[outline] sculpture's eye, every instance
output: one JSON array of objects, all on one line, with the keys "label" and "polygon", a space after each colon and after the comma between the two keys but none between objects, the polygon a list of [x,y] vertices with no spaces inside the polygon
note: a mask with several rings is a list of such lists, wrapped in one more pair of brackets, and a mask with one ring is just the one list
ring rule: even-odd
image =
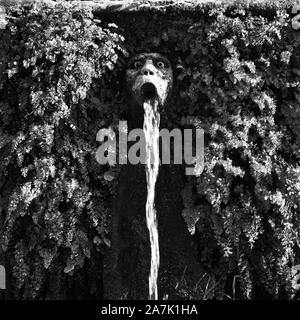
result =
[{"label": "sculpture's eye", "polygon": [[142,67],[142,65],[143,65],[141,61],[137,60],[133,62],[132,66],[134,69],[138,69]]},{"label": "sculpture's eye", "polygon": [[160,68],[165,68],[166,66],[166,64],[162,61],[158,61],[157,63],[157,67]]}]

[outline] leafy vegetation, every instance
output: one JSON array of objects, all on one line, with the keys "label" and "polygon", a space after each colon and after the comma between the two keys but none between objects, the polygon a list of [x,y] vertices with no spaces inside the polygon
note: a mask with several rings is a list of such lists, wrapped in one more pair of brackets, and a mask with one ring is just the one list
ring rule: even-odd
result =
[{"label": "leafy vegetation", "polygon": [[294,294],[292,267],[299,264],[300,146],[299,70],[297,66],[299,55],[299,35],[292,29],[291,19],[285,7],[270,10],[251,7],[204,4],[195,11],[181,11],[173,7],[161,12],[121,12],[112,14],[98,12],[94,18],[90,10],[59,4],[54,8],[12,10],[6,30],[0,30],[0,71],[0,114],[0,193],[1,261],[5,260],[13,271],[9,274],[11,286],[10,295],[15,298],[41,298],[98,297],[102,295],[101,278],[102,249],[109,243],[111,204],[117,182],[104,180],[105,167],[97,164],[94,157],[97,147],[95,137],[100,128],[115,124],[122,114],[122,71],[126,55],[144,51],[156,51],[166,54],[174,65],[181,64],[183,71],[176,78],[172,99],[164,115],[170,127],[183,127],[188,121],[205,129],[205,169],[200,177],[189,177],[182,192],[185,207],[183,215],[198,244],[201,262],[216,284],[207,296],[211,298],[223,298],[227,295],[242,298],[292,298]]},{"label": "leafy vegetation", "polygon": [[[18,298],[33,298],[38,297],[53,298],[64,297],[62,290],[70,290],[68,282],[72,274],[76,279],[72,283],[84,282],[88,274],[90,287],[90,294],[101,293],[101,247],[108,242],[107,236],[110,212],[109,201],[112,189],[103,178],[103,168],[97,165],[94,157],[96,149],[95,133],[100,129],[100,123],[109,107],[109,99],[104,88],[101,92],[101,99],[95,94],[92,84],[97,79],[98,85],[105,86],[117,63],[118,55],[123,54],[124,50],[121,46],[123,39],[118,33],[115,26],[103,27],[101,21],[93,20],[91,12],[59,5],[54,9],[45,8],[40,12],[25,9],[14,13],[14,18],[0,37],[5,52],[1,62],[7,68],[1,80],[1,129],[0,133],[1,149],[0,173],[1,177],[1,251],[5,258],[7,270],[13,270],[9,281],[15,288],[9,291]],[[84,266],[81,272],[74,272]]]}]

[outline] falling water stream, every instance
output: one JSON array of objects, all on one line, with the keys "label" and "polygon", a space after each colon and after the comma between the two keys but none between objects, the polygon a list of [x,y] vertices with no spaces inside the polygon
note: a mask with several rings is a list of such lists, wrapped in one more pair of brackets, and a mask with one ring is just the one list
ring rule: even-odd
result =
[{"label": "falling water stream", "polygon": [[155,198],[155,186],[158,174],[159,168],[159,133],[160,115],[158,111],[158,103],[155,99],[151,99],[143,103],[144,111],[144,123],[143,128],[145,136],[146,148],[146,171],[147,191],[146,216],[147,226],[149,230],[151,250],[151,266],[149,278],[149,300],[158,300],[158,295],[157,283],[159,264],[160,262],[159,251],[158,230],[156,212],[154,204]]}]

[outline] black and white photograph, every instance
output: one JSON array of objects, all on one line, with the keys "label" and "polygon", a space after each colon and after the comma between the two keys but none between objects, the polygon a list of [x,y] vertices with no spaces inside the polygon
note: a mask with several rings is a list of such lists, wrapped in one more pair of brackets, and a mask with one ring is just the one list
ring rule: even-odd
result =
[{"label": "black and white photograph", "polygon": [[91,1],[43,0],[0,0],[0,294],[1,306],[8,300],[58,301],[74,300],[95,301],[98,316],[90,319],[114,316],[118,319],[145,316],[200,316],[202,302],[211,301],[234,304],[245,300],[300,300],[300,0],[95,0]]}]

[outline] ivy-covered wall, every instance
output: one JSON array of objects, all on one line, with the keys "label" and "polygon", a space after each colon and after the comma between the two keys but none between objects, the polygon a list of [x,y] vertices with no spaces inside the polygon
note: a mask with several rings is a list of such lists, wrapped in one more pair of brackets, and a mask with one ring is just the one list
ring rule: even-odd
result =
[{"label": "ivy-covered wall", "polygon": [[8,273],[7,298],[102,298],[102,263],[106,248],[110,245],[111,211],[118,180],[107,181],[104,174],[109,169],[96,163],[95,156],[97,147],[96,134],[100,128],[114,126],[121,117],[126,103],[123,93],[123,73],[127,57],[138,52],[154,51],[166,54],[174,65],[181,64],[182,72],[176,77],[171,101],[163,116],[170,128],[192,125],[205,129],[205,168],[200,178],[188,177],[181,196],[185,207],[182,213],[188,228],[198,246],[199,260],[204,269],[218,280],[212,298],[292,298],[296,292],[293,280],[293,266],[299,264],[300,146],[299,35],[292,27],[289,9],[283,4],[274,8],[274,2],[268,7],[244,6],[236,2],[229,5],[209,3],[197,6],[197,10],[184,10],[171,6],[164,9],[115,12],[95,11],[94,17],[90,10],[62,3],[52,7],[8,9],[8,23],[5,30],[0,30],[0,211],[0,227],[1,233],[0,264],[4,264]]}]

